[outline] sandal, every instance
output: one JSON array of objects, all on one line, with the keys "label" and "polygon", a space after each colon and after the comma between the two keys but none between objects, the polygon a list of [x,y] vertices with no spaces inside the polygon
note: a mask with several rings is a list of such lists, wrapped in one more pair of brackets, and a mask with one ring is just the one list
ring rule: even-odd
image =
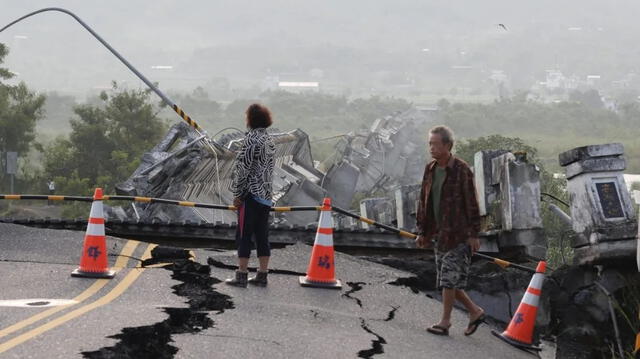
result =
[{"label": "sandal", "polygon": [[434,335],[447,336],[449,335],[449,331],[450,325],[449,327],[445,327],[440,325],[434,325],[426,329],[428,332],[434,334]]},{"label": "sandal", "polygon": [[470,322],[464,334],[466,336],[470,336],[475,333],[478,328],[485,320],[485,315],[483,312],[478,318]]}]

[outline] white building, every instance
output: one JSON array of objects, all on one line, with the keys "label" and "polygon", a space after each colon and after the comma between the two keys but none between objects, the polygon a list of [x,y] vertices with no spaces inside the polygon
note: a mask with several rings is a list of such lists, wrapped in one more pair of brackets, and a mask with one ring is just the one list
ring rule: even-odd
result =
[{"label": "white building", "polygon": [[320,83],[313,81],[278,81],[278,88],[282,90],[293,92],[305,92],[309,91],[314,92],[318,92],[320,88]]}]

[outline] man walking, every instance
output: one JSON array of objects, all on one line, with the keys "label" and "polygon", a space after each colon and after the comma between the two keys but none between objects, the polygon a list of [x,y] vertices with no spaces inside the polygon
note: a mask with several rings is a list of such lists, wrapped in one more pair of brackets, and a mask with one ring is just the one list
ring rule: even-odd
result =
[{"label": "man walking", "polygon": [[433,160],[427,164],[424,173],[417,217],[417,226],[420,234],[416,239],[416,245],[422,249],[435,244],[437,275],[437,286],[442,289],[443,314],[441,320],[427,329],[430,333],[438,335],[448,335],[451,324],[451,314],[454,301],[457,300],[463,304],[469,313],[469,324],[464,334],[468,336],[473,334],[484,320],[484,310],[474,303],[465,292],[472,254],[479,249],[480,244],[477,236],[480,228],[480,217],[472,171],[464,161],[452,155],[454,140],[452,130],[445,126],[436,126],[429,131],[429,150]]}]

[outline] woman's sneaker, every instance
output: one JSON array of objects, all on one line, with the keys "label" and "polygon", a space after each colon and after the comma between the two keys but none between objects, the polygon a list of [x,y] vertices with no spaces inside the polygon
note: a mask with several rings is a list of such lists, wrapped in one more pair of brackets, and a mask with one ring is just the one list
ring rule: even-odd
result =
[{"label": "woman's sneaker", "polygon": [[267,278],[268,272],[264,272],[258,271],[256,276],[249,279],[248,282],[253,285],[260,286],[264,287],[267,286],[268,282]]},{"label": "woman's sneaker", "polygon": [[226,279],[225,282],[228,285],[245,288],[247,287],[248,279],[248,272],[242,272],[236,271],[235,274],[235,278],[233,279]]}]

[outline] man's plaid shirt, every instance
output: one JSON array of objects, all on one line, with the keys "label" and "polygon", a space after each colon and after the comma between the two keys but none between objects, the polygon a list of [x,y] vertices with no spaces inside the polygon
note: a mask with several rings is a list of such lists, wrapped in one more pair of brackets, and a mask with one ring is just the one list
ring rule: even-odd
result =
[{"label": "man's plaid shirt", "polygon": [[438,234],[438,248],[443,251],[447,251],[470,238],[477,237],[480,230],[480,218],[473,173],[466,162],[452,155],[446,167],[446,177],[442,185],[440,205],[440,228],[436,225],[430,193],[435,169],[437,162],[434,160],[427,164],[424,173],[419,205],[417,212],[417,226],[419,233],[425,236],[428,241]]}]

